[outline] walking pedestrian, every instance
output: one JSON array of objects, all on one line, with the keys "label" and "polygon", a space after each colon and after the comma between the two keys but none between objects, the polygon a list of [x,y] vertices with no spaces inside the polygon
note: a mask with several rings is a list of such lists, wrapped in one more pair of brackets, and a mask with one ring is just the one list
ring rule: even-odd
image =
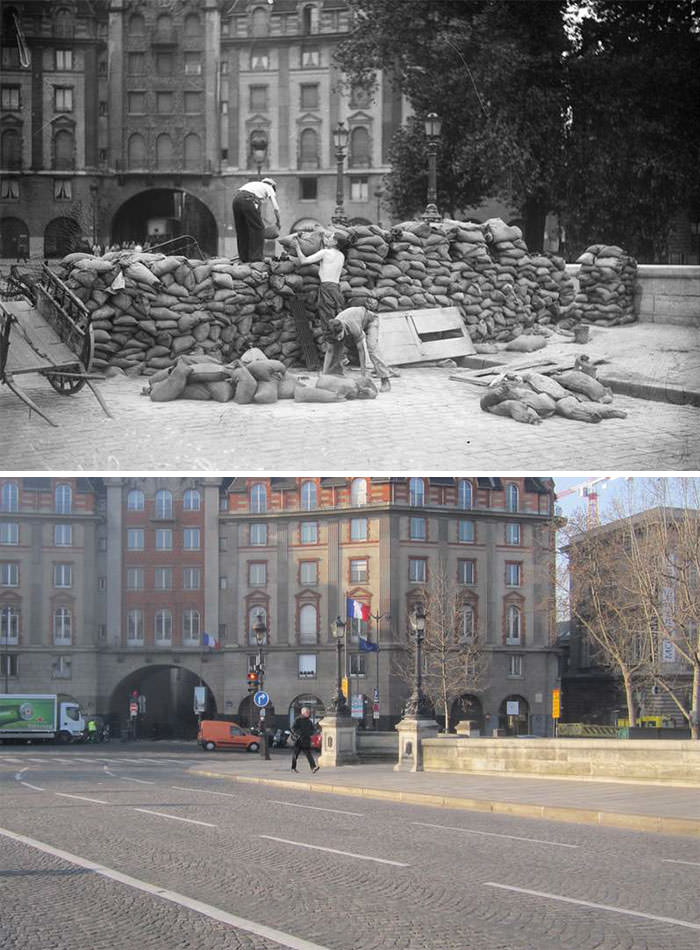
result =
[{"label": "walking pedestrian", "polygon": [[280,213],[276,195],[276,182],[270,178],[248,181],[238,189],[233,198],[233,213],[240,261],[245,262],[262,261],[264,245],[264,225],[260,209],[264,201],[269,200],[274,211],[278,228],[280,224]]},{"label": "walking pedestrian", "polygon": [[368,376],[372,365],[380,379],[380,391],[385,392],[391,389],[389,377],[398,373],[387,366],[378,347],[379,330],[377,314],[362,306],[354,306],[341,311],[336,317],[330,320],[326,336],[328,347],[325,354],[322,374],[344,375],[342,361],[345,344],[351,340],[357,347],[360,364],[361,376]]},{"label": "walking pedestrian", "polygon": [[309,707],[302,707],[300,714],[294,721],[292,728],[292,732],[294,736],[294,748],[292,760],[291,770],[297,772],[296,764],[299,756],[303,751],[308,761],[312,772],[317,772],[319,768],[314,759],[311,749],[311,738],[316,730],[313,722],[310,717],[311,713]]},{"label": "walking pedestrian", "polygon": [[323,330],[327,329],[329,321],[344,309],[345,305],[343,295],[340,289],[340,277],[344,264],[348,245],[345,239],[336,233],[325,231],[322,238],[323,245],[320,250],[309,255],[304,255],[299,244],[300,234],[295,232],[294,237],[297,241],[297,256],[300,263],[305,264],[319,263],[319,285],[317,303],[317,310]]}]

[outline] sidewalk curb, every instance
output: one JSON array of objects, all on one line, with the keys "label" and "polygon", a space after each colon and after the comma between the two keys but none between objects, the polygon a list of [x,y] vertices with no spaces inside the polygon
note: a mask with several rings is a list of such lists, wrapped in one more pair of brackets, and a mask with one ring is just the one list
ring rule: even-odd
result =
[{"label": "sidewalk curb", "polygon": [[693,837],[700,837],[700,820],[620,813],[563,807],[456,797],[414,792],[403,792],[359,786],[329,785],[307,780],[298,781],[234,775],[195,768],[190,768],[190,774],[233,781],[243,783],[268,785],[273,787],[301,789],[307,791],[430,806],[451,809],[486,812],[517,817],[621,828],[627,830]]}]

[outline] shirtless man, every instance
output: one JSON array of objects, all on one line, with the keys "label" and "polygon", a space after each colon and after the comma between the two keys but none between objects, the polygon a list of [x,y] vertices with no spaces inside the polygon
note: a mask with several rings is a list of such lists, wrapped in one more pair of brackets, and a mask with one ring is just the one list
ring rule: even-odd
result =
[{"label": "shirtless man", "polygon": [[[306,264],[319,262],[319,274],[320,284],[318,294],[317,308],[322,327],[327,328],[328,322],[344,309],[345,303],[339,286],[341,273],[345,262],[345,256],[346,244],[344,239],[331,232],[324,232],[322,249],[308,256],[304,255],[297,242],[297,256],[300,263]],[[300,235],[297,233],[295,237],[298,243]]]}]

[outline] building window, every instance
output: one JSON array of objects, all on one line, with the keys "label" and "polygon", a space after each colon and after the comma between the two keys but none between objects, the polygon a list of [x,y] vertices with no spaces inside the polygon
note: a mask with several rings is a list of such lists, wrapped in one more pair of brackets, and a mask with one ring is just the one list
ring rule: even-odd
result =
[{"label": "building window", "polygon": [[310,511],[316,508],[318,503],[317,494],[317,487],[315,481],[303,481],[301,487],[301,506],[302,510]]},{"label": "building window", "polygon": [[263,546],[267,545],[267,524],[263,523],[251,523],[249,531],[249,543],[253,546]]},{"label": "building window", "polygon": [[521,537],[520,523],[508,523],[506,526],[506,542],[508,545],[519,546]]},{"label": "building window", "polygon": [[200,616],[199,611],[192,609],[187,609],[183,611],[182,619],[183,621],[183,640],[186,642],[199,642],[200,634]]},{"label": "building window", "polygon": [[228,589],[228,577],[222,574],[219,578],[219,589],[222,590]]},{"label": "building window", "polygon": [[460,479],[458,485],[458,507],[465,510],[473,508],[473,490],[472,483],[466,479]]},{"label": "building window", "polygon": [[185,17],[184,26],[184,36],[190,39],[195,39],[201,37],[201,22],[199,16],[196,14],[189,14]]},{"label": "building window", "polygon": [[427,578],[427,563],[425,558],[409,558],[409,581],[416,583],[425,583]]},{"label": "building window", "polygon": [[9,200],[19,199],[20,195],[20,188],[19,181],[15,179],[9,179],[5,178],[0,180],[0,199]]},{"label": "building window", "polygon": [[298,654],[298,677],[315,679],[317,674],[317,658],[316,654]]},{"label": "building window", "polygon": [[158,91],[156,94],[156,112],[160,114],[169,114],[173,112],[174,94],[170,91]]},{"label": "building window", "polygon": [[135,591],[144,589],[144,569],[140,567],[134,568],[127,568],[126,575],[126,586],[127,590]]},{"label": "building window", "polygon": [[350,488],[350,504],[355,507],[366,505],[368,500],[368,486],[367,479],[363,478],[356,478],[352,480]]},{"label": "building window", "polygon": [[157,529],[155,533],[155,546],[157,550],[172,550],[172,530],[168,528],[166,529]]},{"label": "building window", "polygon": [[200,528],[184,528],[184,550],[200,550]]},{"label": "building window", "polygon": [[17,128],[10,127],[5,129],[0,136],[0,166],[10,170],[18,170],[22,168],[22,150],[19,132]]},{"label": "building window", "polygon": [[521,586],[521,562],[506,562],[506,585],[510,587],[517,587]]},{"label": "building window", "polygon": [[186,511],[200,511],[201,499],[200,492],[195,489],[189,489],[185,491],[183,501],[183,509]]},{"label": "building window", "polygon": [[313,129],[307,128],[301,131],[299,139],[299,167],[302,169],[315,169],[319,167],[319,156],[318,133]]},{"label": "building window", "polygon": [[20,86],[2,86],[0,89],[0,108],[4,111],[20,111],[21,107],[20,90]]},{"label": "building window", "polygon": [[300,191],[300,200],[314,200],[317,198],[318,190],[318,180],[314,177],[303,177],[299,179]]},{"label": "building window", "polygon": [[523,656],[518,654],[512,654],[507,657],[508,667],[508,671],[507,675],[510,677],[522,677],[523,660]]},{"label": "building window", "polygon": [[127,500],[127,509],[134,511],[144,511],[144,495],[143,491],[136,489],[128,491]]},{"label": "building window", "polygon": [[419,517],[411,517],[409,520],[409,540],[420,540],[425,541],[427,536],[426,527],[426,519]]},{"label": "building window", "polygon": [[350,541],[365,541],[368,537],[368,518],[352,518],[350,521]]},{"label": "building window", "polygon": [[302,544],[314,544],[318,543],[318,522],[302,522],[300,525],[300,539]]},{"label": "building window", "polygon": [[201,53],[189,51],[184,53],[184,69],[185,75],[201,75],[202,71],[202,62]]},{"label": "building window", "polygon": [[139,75],[145,73],[145,56],[143,52],[130,52],[128,55],[127,67],[129,75]]},{"label": "building window", "polygon": [[155,613],[154,622],[154,632],[156,644],[161,643],[170,643],[172,638],[172,615],[170,610],[160,610]]},{"label": "building window", "polygon": [[106,577],[98,577],[97,582],[97,587],[98,591],[106,591]]},{"label": "building window", "polygon": [[300,608],[299,615],[299,643],[314,643],[317,641],[318,633],[317,610],[315,605],[311,604],[305,604]]},{"label": "building window", "polygon": [[267,511],[267,489],[264,483],[261,482],[252,484],[250,491],[250,510],[254,513],[261,513]]},{"label": "building window", "polygon": [[54,527],[54,544],[57,546],[72,546],[72,524],[56,524]]},{"label": "building window", "polygon": [[58,484],[55,490],[55,509],[56,513],[63,514],[71,513],[72,507],[72,497],[71,486],[67,484]]},{"label": "building window", "polygon": [[473,605],[467,604],[462,606],[461,613],[461,635],[463,640],[468,641],[473,639],[474,635],[474,625],[475,617]]},{"label": "building window", "polygon": [[19,587],[19,566],[17,563],[7,562],[2,562],[0,565],[0,586],[7,587]]},{"label": "building window", "polygon": [[154,589],[159,590],[172,590],[172,568],[168,567],[156,567],[154,570]]},{"label": "building window", "polygon": [[268,85],[252,85],[249,92],[250,98],[250,112],[267,111],[268,91]]},{"label": "building window", "polygon": [[160,490],[156,493],[155,500],[155,516],[159,519],[170,519],[173,515],[173,502],[172,493],[167,490]]},{"label": "building window", "polygon": [[59,112],[73,112],[73,87],[54,86],[54,111]]},{"label": "building window", "polygon": [[196,567],[185,567],[183,570],[183,590],[199,590],[201,583],[201,575],[200,568]]},{"label": "building window", "polygon": [[320,66],[320,52],[318,48],[307,48],[302,49],[301,58],[301,64],[302,68],[314,68]]},{"label": "building window", "polygon": [[0,545],[19,545],[19,527],[18,523],[6,522],[2,522],[0,525]]},{"label": "building window", "polygon": [[516,606],[512,605],[507,608],[506,615],[506,642],[512,644],[519,643],[521,638],[521,614],[520,609]]},{"label": "building window", "polygon": [[127,550],[144,550],[144,533],[143,529],[137,528],[132,528],[127,530]]},{"label": "building window", "polygon": [[248,586],[255,587],[265,586],[267,582],[267,566],[265,562],[249,562],[248,567]]},{"label": "building window", "polygon": [[267,50],[255,49],[251,52],[250,61],[250,66],[251,70],[269,70],[270,60],[269,53]]},{"label": "building window", "polygon": [[460,584],[471,585],[475,584],[476,574],[476,561],[469,559],[458,559],[458,581]]},{"label": "building window", "polygon": [[506,492],[506,507],[509,512],[516,512],[519,508],[519,492],[517,486],[511,483],[507,485]]},{"label": "building window", "polygon": [[69,608],[61,607],[54,610],[53,623],[53,639],[55,644],[69,644],[71,640],[71,612]]},{"label": "building window", "polygon": [[161,76],[172,76],[174,67],[173,54],[169,52],[160,52],[156,54],[156,75]]},{"label": "building window", "polygon": [[366,654],[359,653],[361,654],[350,654],[350,672],[351,676],[364,677],[367,675],[367,659]]},{"label": "building window", "polygon": [[[184,112],[188,114],[197,114],[202,112],[202,98],[201,93],[186,91],[184,94]],[[222,107],[224,104],[222,101]]]},{"label": "building window", "polygon": [[133,646],[143,644],[143,612],[139,609],[133,609],[128,612],[127,617],[127,645]]},{"label": "building window", "polygon": [[5,482],[0,493],[0,509],[4,512],[17,512],[19,509],[19,496],[17,482]]},{"label": "building window", "polygon": [[368,558],[350,559],[350,583],[366,583],[368,580]]},{"label": "building window", "polygon": [[145,114],[146,110],[146,94],[142,91],[133,91],[128,93],[128,112],[131,114]]},{"label": "building window", "polygon": [[54,179],[54,200],[59,201],[72,200],[72,183],[71,179]]},{"label": "building window", "polygon": [[2,654],[0,657],[0,678],[11,677],[18,677],[18,656],[11,654]]},{"label": "building window", "polygon": [[425,503],[425,495],[424,480],[421,478],[411,478],[409,481],[409,504],[412,506],[423,506]]},{"label": "building window", "polygon": [[300,108],[306,110],[317,110],[319,107],[319,85],[316,83],[312,84],[302,84],[300,87]]},{"label": "building window", "polygon": [[460,520],[458,524],[458,540],[463,543],[473,543],[475,540],[475,523],[470,520]]},{"label": "building window", "polygon": [[72,587],[72,565],[63,563],[54,564],[54,588],[68,588]]},{"label": "building window", "polygon": [[367,202],[369,199],[369,194],[368,177],[350,177],[350,200],[357,202]]},{"label": "building window", "polygon": [[304,586],[315,586],[318,582],[318,563],[315,561],[302,561],[300,564],[300,584]]},{"label": "building window", "polygon": [[0,607],[0,642],[6,644],[17,643],[18,639],[19,623],[19,611],[15,608],[11,606]]},{"label": "building window", "polygon": [[369,133],[367,128],[360,126],[353,129],[351,133],[349,142],[348,163],[348,168],[366,168],[370,166],[371,162],[369,142]]}]

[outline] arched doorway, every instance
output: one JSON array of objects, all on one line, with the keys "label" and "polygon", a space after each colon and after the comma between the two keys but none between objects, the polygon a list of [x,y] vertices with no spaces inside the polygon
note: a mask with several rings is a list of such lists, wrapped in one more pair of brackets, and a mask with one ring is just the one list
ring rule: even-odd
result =
[{"label": "arched doorway", "polygon": [[289,727],[293,723],[295,718],[300,715],[302,707],[308,706],[311,712],[311,718],[315,725],[325,714],[325,705],[318,697],[312,694],[300,694],[291,703],[289,709]]},{"label": "arched doorway", "polygon": [[510,695],[504,699],[499,708],[499,728],[505,730],[506,734],[510,736],[525,734],[529,733],[529,703],[521,695]]},{"label": "arched doorway", "polygon": [[[206,686],[206,703],[201,718],[215,718],[217,710],[214,694],[199,676],[180,666],[170,665],[157,665],[139,669],[125,677],[112,692],[108,713],[113,734],[129,734],[144,738],[167,738],[194,739],[197,731],[197,717],[194,711],[194,686]],[[134,701],[137,705],[137,716],[131,717],[129,708]]]},{"label": "arched doorway", "polygon": [[[204,254],[214,256],[218,253],[218,228],[213,214],[201,200],[183,190],[159,188],[145,191],[133,196],[123,203],[112,220],[111,243],[133,243],[157,245],[183,236],[182,245],[176,243],[168,246],[167,251],[171,253],[185,253],[197,257],[197,244]],[[185,235],[191,236],[197,243],[187,242]]]},{"label": "arched doorway", "polygon": [[5,217],[0,223],[0,257],[17,259],[21,256],[27,256],[29,248],[29,231],[24,221],[14,217]]},{"label": "arched doorway", "polygon": [[468,720],[476,723],[476,727],[482,736],[484,733],[484,714],[482,704],[480,698],[472,694],[463,694],[453,701],[451,708],[449,722],[449,730],[454,732],[457,723],[463,720]]},{"label": "arched doorway", "polygon": [[66,216],[53,219],[47,225],[44,234],[44,258],[56,258],[64,256],[80,249],[82,240],[82,231],[80,225],[75,219]]}]

